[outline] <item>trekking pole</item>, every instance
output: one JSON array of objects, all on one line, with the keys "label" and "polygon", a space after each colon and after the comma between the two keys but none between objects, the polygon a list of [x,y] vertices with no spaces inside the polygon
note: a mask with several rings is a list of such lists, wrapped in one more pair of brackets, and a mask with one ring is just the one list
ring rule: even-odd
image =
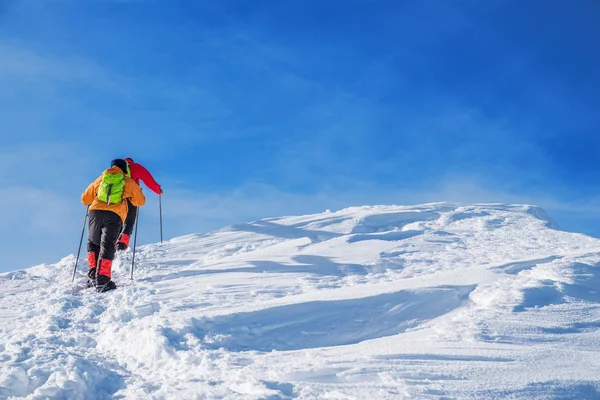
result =
[{"label": "trekking pole", "polygon": [[162,194],[159,194],[159,208],[160,226],[160,241],[162,244],[163,240],[163,236],[162,221]]},{"label": "trekking pole", "polygon": [[139,208],[141,207],[137,207],[136,214],[135,230],[134,237],[134,241],[132,258],[131,273],[131,280],[133,280],[134,269],[135,259],[136,244],[137,238],[137,231],[139,215]]},{"label": "trekking pole", "polygon": [[82,234],[81,235],[80,242],[77,254],[76,261],[74,269],[72,279],[72,283],[74,280],[75,276],[81,248],[82,243],[87,219],[88,216],[89,206],[86,207],[86,212],[83,224]]}]

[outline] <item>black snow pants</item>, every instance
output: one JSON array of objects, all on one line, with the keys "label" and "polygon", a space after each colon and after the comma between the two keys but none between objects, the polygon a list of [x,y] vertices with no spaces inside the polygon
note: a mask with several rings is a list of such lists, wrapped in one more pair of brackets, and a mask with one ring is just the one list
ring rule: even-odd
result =
[{"label": "black snow pants", "polygon": [[137,215],[137,211],[138,207],[134,206],[129,200],[127,200],[128,204],[128,211],[126,219],[123,228],[123,233],[128,234],[126,235],[131,236],[134,228]]},{"label": "black snow pants", "polygon": [[96,259],[100,259],[113,260],[116,250],[116,244],[121,232],[122,225],[122,221],[120,216],[114,212],[106,210],[93,210],[89,212],[89,233],[87,247],[88,252],[94,252],[96,255]]}]

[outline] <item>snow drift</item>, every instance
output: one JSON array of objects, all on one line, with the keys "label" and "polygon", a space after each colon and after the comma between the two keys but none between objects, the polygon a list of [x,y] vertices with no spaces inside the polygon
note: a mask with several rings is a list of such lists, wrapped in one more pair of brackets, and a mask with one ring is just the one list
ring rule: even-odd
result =
[{"label": "snow drift", "polygon": [[313,215],[267,219],[235,226],[205,235],[190,235],[138,248],[135,281],[129,281],[130,250],[119,256],[113,277],[119,288],[111,293],[97,294],[83,287],[84,261],[75,285],[69,282],[76,257],[70,255],[59,262],[0,275],[0,398],[61,399],[255,399],[556,398],[589,399],[600,398],[600,239],[561,231],[541,209],[525,205],[436,203],[409,207],[395,206],[359,207]]}]

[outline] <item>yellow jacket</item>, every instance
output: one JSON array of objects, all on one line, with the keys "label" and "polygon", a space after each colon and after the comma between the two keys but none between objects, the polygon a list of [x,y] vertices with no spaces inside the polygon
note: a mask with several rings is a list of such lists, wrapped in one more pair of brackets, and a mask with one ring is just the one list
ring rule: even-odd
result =
[{"label": "yellow jacket", "polygon": [[[97,199],[97,195],[99,186],[102,180],[102,175],[101,175],[92,183],[91,183],[83,193],[81,198],[83,205],[90,206],[88,210],[105,210],[112,211],[119,215],[124,223],[128,210],[128,202],[124,201],[114,204],[108,204]],[[135,206],[143,206],[145,203],[145,198],[140,187],[136,184],[134,180],[126,176],[124,178],[125,184],[122,196],[123,200],[128,199]],[[115,166],[114,166],[103,172],[111,174],[122,173],[121,169]]]}]

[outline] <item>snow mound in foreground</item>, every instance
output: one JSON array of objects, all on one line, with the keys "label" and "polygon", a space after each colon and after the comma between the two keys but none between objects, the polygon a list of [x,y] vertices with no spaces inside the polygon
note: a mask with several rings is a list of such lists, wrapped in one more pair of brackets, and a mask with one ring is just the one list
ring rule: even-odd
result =
[{"label": "snow mound in foreground", "polygon": [[600,398],[598,345],[600,340],[600,241],[584,235],[560,231],[542,209],[524,205],[435,203],[408,207],[392,206],[357,207],[321,214],[267,219],[235,226],[205,235],[190,235],[137,249],[135,281],[129,281],[130,249],[116,259],[114,277],[119,290],[99,295],[83,287],[84,260],[74,284],[69,283],[76,257],[70,255],[59,262],[0,275],[0,398],[75,399],[145,398],[154,399],[296,399],[500,398]]}]

